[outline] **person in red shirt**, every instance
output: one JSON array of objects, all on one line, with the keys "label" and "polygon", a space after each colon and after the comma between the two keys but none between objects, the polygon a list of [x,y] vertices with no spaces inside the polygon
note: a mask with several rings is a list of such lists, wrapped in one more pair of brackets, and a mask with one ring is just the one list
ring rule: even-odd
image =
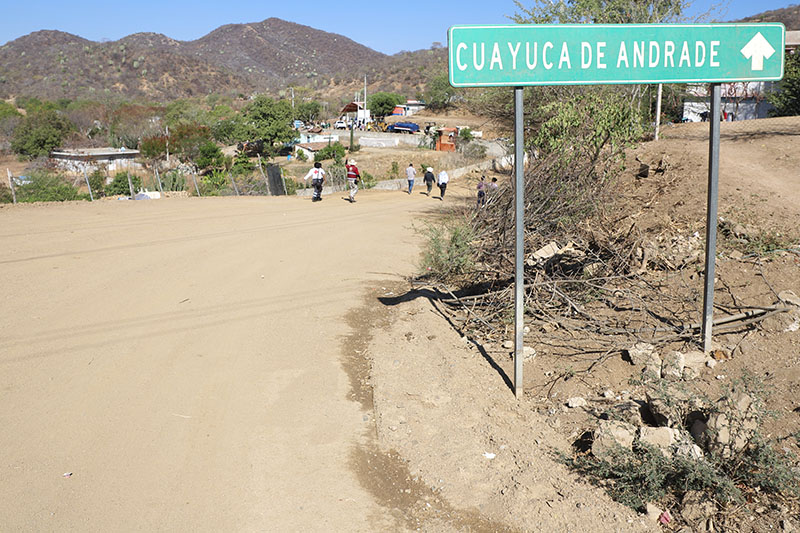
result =
[{"label": "person in red shirt", "polygon": [[349,199],[351,203],[355,203],[356,201],[355,197],[358,191],[358,183],[360,178],[360,174],[358,169],[354,160],[349,160],[346,165],[347,179],[349,186]]}]

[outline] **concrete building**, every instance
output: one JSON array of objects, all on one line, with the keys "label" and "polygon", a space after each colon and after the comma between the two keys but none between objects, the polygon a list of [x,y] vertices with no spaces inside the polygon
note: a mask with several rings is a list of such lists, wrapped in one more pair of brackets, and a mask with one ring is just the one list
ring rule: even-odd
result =
[{"label": "concrete building", "polygon": [[51,152],[50,157],[61,168],[70,172],[82,173],[84,171],[90,173],[96,170],[105,170],[111,173],[122,171],[134,171],[142,168],[141,164],[134,160],[139,154],[139,150],[108,148],[88,148],[90,149],[68,150]]}]

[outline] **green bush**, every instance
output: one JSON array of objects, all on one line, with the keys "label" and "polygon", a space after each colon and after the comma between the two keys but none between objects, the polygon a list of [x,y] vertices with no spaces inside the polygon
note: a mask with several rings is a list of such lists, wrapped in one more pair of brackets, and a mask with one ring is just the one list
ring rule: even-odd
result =
[{"label": "green bush", "polygon": [[251,160],[244,152],[240,152],[235,157],[233,162],[232,173],[236,176],[246,175],[252,173],[255,168],[255,164]]},{"label": "green bush", "polygon": [[332,159],[337,163],[342,162],[346,154],[345,147],[338,141],[327,146],[315,153],[314,160],[315,162],[319,162]]},{"label": "green bush", "polygon": [[198,148],[198,154],[194,161],[199,169],[217,168],[221,168],[225,166],[225,158],[220,148],[212,141],[203,141]]},{"label": "green bush", "polygon": [[297,182],[295,179],[288,177],[284,178],[287,195],[295,195],[299,187]]},{"label": "green bush", "polygon": [[423,274],[439,279],[447,279],[467,272],[472,268],[474,252],[470,245],[474,235],[473,228],[465,221],[452,221],[448,223],[428,225],[424,231],[426,239],[422,253],[421,266],[424,270]]},{"label": "green bush", "polygon": [[[126,171],[116,173],[112,181],[112,182],[105,187],[105,192],[107,196],[116,196],[121,195],[128,196],[130,195],[130,191],[128,179],[129,173]],[[141,177],[131,174],[130,175],[131,183],[133,186],[134,195],[142,186]]]},{"label": "green bush", "polygon": [[55,111],[42,111],[27,116],[15,129],[12,137],[11,150],[25,158],[32,159],[41,156],[47,156],[50,152],[59,146],[72,127],[71,123]]},{"label": "green bush", "polygon": [[215,170],[209,173],[208,173],[201,178],[201,191],[204,196],[215,196],[220,195],[221,192],[227,189],[229,183],[229,179],[225,171]]},{"label": "green bush", "polygon": [[11,191],[9,187],[2,184],[0,184],[0,203],[13,203],[13,197]]},{"label": "green bush", "polygon": [[98,169],[92,172],[88,177],[93,197],[96,199],[105,196],[105,187],[106,177],[103,171]]},{"label": "green bush", "polygon": [[391,179],[398,179],[400,175],[399,172],[399,163],[396,161],[392,161],[390,170],[388,174]]},{"label": "green bush", "polygon": [[361,173],[361,181],[360,179],[361,186],[365,189],[369,189],[375,187],[377,183],[377,179],[373,175],[365,171]]},{"label": "green bush", "polygon": [[304,150],[299,150],[296,156],[297,161],[305,162],[309,159],[308,158]]},{"label": "green bush", "polygon": [[26,184],[16,187],[16,196],[18,202],[41,202],[70,201],[84,199],[88,199],[88,195],[80,195],[77,189],[60,176],[46,172],[34,172],[27,177],[28,181]]}]

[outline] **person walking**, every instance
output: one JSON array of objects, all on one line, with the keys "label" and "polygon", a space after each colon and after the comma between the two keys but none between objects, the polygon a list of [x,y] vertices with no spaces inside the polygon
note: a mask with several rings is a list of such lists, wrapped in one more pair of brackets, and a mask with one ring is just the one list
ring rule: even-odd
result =
[{"label": "person walking", "polygon": [[430,196],[431,191],[434,184],[436,180],[436,178],[433,172],[433,167],[427,167],[426,171],[423,177],[423,180],[427,188],[427,196]]},{"label": "person walking", "polygon": [[485,176],[481,176],[480,180],[477,185],[477,207],[479,208],[485,205],[486,201],[486,187]]},{"label": "person walking", "polygon": [[349,186],[349,199],[351,203],[355,203],[356,201],[355,197],[358,191],[358,183],[360,178],[360,174],[358,169],[354,160],[349,160],[346,165],[347,179]]},{"label": "person walking", "polygon": [[325,179],[325,173],[320,162],[315,162],[313,168],[311,168],[304,178],[306,182],[310,177],[314,191],[312,198],[312,202],[322,201],[321,196]]},{"label": "person walking", "polygon": [[413,168],[413,163],[410,163],[406,170],[406,172],[408,183],[408,194],[411,196],[416,176],[416,171],[414,167]]},{"label": "person walking", "polygon": [[438,176],[438,185],[440,189],[440,200],[443,201],[445,194],[448,182],[449,182],[449,177],[446,171],[442,170]]}]

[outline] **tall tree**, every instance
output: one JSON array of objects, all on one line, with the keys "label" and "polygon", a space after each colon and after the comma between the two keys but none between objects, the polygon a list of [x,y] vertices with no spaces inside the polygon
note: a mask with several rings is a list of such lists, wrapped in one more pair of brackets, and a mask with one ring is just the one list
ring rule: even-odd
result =
[{"label": "tall tree", "polygon": [[368,97],[368,104],[367,104],[372,116],[382,117],[390,114],[396,105],[404,102],[404,98],[398,94],[386,92],[378,92]]},{"label": "tall tree", "polygon": [[786,54],[784,76],[782,80],[776,84],[773,90],[767,95],[767,99],[775,108],[772,114],[776,116],[787,116],[800,115],[800,52],[791,53],[787,52]]},{"label": "tall tree", "polygon": [[259,95],[242,110],[242,118],[237,127],[236,135],[240,141],[263,139],[269,151],[272,152],[275,144],[290,141],[295,137],[291,125],[293,115],[291,104],[285,100],[276,101],[264,95]]},{"label": "tall tree", "polygon": [[51,110],[42,110],[28,115],[15,129],[11,143],[11,147],[14,152],[30,159],[48,155],[50,151],[60,146],[63,140],[72,128],[72,124],[58,112]]}]

